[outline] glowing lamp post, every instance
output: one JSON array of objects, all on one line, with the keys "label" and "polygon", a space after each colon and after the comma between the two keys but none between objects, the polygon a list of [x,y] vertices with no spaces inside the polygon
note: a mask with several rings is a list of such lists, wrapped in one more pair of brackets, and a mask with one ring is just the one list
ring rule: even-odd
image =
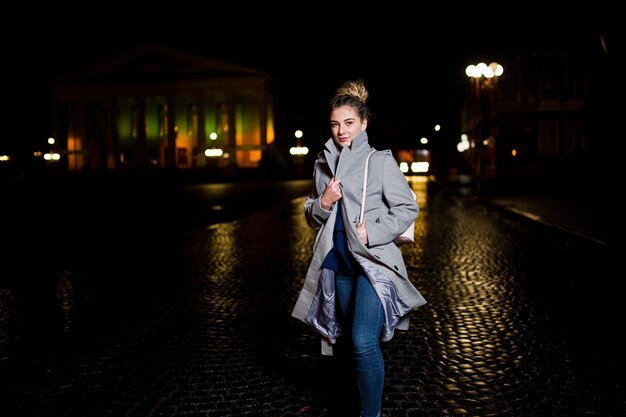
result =
[{"label": "glowing lamp post", "polygon": [[309,150],[306,146],[302,146],[300,141],[304,133],[300,130],[296,130],[294,133],[296,140],[296,146],[291,147],[289,152],[294,158],[294,170],[296,175],[301,175],[303,170],[303,163],[304,157],[308,154]]},{"label": "glowing lamp post", "polygon": [[472,97],[474,104],[479,103],[484,96],[481,92],[486,90],[489,92],[488,97],[493,103],[494,91],[497,85],[497,80],[503,73],[503,67],[496,62],[493,62],[487,66],[485,63],[481,63],[467,66],[466,71],[466,75],[471,78],[472,88]]},{"label": "glowing lamp post", "polygon": [[[211,158],[218,158],[222,156],[223,155],[223,151],[222,149],[211,146],[212,147],[206,149],[204,153],[206,157]],[[211,141],[215,141],[218,137],[217,133],[214,132],[210,133],[209,138]]]},{"label": "glowing lamp post", "polygon": [[290,154],[295,157],[301,157],[307,155],[309,150],[306,146],[301,146],[300,140],[303,136],[303,132],[300,130],[296,130],[294,134],[296,138],[296,146],[291,147],[290,150]]},{"label": "glowing lamp post", "polygon": [[492,109],[495,104],[497,81],[504,71],[502,66],[495,61],[488,65],[482,63],[467,66],[465,73],[470,79],[472,88],[470,106],[468,110],[468,119],[469,147],[463,144],[461,148],[470,150],[470,161],[475,175],[479,180],[482,176],[486,178],[495,176],[495,141],[490,121]]},{"label": "glowing lamp post", "polygon": [[51,137],[51,138],[48,139],[48,143],[50,146],[49,153],[44,154],[44,159],[48,161],[53,161],[53,162],[61,160],[60,159],[60,154],[58,153],[53,152],[53,146],[55,142],[55,139]]},{"label": "glowing lamp post", "polygon": [[491,64],[487,65],[481,62],[481,63],[474,65],[468,65],[465,72],[467,76],[475,80],[479,88],[482,87],[484,88],[483,85],[490,86],[493,81],[494,84],[497,80],[497,78],[503,74],[503,67],[496,62],[492,62]]}]

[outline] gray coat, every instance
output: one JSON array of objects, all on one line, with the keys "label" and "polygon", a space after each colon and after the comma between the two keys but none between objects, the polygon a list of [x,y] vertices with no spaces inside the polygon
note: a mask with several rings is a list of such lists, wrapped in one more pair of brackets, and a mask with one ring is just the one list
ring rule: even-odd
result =
[{"label": "gray coat", "polygon": [[419,207],[410,191],[410,187],[390,150],[376,152],[370,157],[364,219],[368,237],[368,245],[364,245],[358,237],[356,227],[360,211],[366,157],[372,149],[365,131],[353,139],[351,146],[339,149],[332,138],[327,141],[324,150],[320,152],[314,166],[312,189],[304,202],[304,212],[308,225],[317,231],[311,260],[303,286],[292,312],[292,316],[312,326],[322,337],[322,354],[332,354],[332,345],[343,332],[335,314],[334,271],[323,268],[322,263],[333,246],[333,230],[337,213],[336,204],[328,211],[321,207],[320,198],[332,177],[340,179],[342,188],[342,204],[348,247],[372,284],[381,301],[385,314],[381,337],[383,341],[391,340],[395,329],[408,329],[408,313],[427,302],[409,280],[402,253],[393,240],[409,227],[418,215]]}]

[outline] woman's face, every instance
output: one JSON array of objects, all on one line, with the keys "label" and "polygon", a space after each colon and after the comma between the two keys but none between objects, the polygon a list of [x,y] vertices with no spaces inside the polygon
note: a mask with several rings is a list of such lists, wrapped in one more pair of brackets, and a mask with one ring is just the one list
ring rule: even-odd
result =
[{"label": "woman's face", "polygon": [[358,115],[353,107],[349,106],[342,106],[332,110],[330,116],[330,124],[333,138],[336,144],[342,147],[351,145],[353,138],[357,136],[362,132],[366,130],[367,124],[367,119],[361,119]]}]

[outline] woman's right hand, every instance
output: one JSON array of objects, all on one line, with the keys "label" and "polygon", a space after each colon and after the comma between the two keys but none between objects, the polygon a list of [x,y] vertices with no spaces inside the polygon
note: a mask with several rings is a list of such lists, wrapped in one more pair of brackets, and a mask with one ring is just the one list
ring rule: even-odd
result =
[{"label": "woman's right hand", "polygon": [[329,210],[335,202],[342,198],[342,192],[340,184],[340,180],[333,177],[331,179],[322,195],[320,197],[320,204],[325,210]]}]

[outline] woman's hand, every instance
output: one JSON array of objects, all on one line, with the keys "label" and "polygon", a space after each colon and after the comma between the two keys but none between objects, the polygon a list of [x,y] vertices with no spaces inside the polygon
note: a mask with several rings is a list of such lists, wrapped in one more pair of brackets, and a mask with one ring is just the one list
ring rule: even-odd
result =
[{"label": "woman's hand", "polygon": [[320,204],[325,210],[329,210],[335,202],[342,198],[342,192],[340,184],[340,180],[336,179],[333,177],[330,181],[322,195],[320,197]]},{"label": "woman's hand", "polygon": [[357,234],[362,243],[366,245],[368,244],[368,238],[365,223],[363,222],[357,224]]}]

